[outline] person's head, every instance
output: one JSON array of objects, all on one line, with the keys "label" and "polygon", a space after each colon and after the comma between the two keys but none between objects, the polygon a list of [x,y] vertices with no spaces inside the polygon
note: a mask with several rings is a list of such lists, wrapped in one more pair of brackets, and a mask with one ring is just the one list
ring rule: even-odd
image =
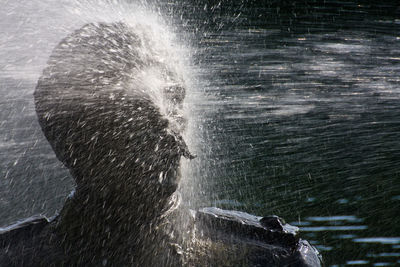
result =
[{"label": "person's head", "polygon": [[[165,201],[176,190],[179,176],[179,163],[182,155],[190,155],[179,133],[171,129],[169,122],[149,95],[142,91],[137,92],[131,82],[133,73],[144,64],[137,58],[133,46],[141,42],[130,28],[118,23],[109,25],[103,24],[89,24],[67,37],[54,49],[47,66],[38,82],[34,95],[37,114],[44,134],[58,157],[70,171],[76,182],[78,191],[82,189],[92,192],[96,192],[107,197],[111,196],[124,203],[132,202],[145,205]],[[177,104],[181,105],[184,95],[184,87],[178,87],[180,92],[168,92],[171,96],[178,95]],[[117,55],[109,56],[111,50],[118,51]]]}]

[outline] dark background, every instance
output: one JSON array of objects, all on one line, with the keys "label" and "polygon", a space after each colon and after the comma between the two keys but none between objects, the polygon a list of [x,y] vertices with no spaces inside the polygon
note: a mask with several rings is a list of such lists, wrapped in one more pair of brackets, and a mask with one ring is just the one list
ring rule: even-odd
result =
[{"label": "dark background", "polygon": [[302,229],[302,236],[316,245],[321,252],[327,266],[342,265],[369,265],[382,266],[399,264],[400,252],[400,118],[400,7],[395,1],[222,1],[218,3],[200,1],[197,5],[189,4],[184,14],[191,22],[187,27],[194,35],[198,49],[197,60],[204,70],[204,79],[210,82],[203,87],[210,100],[203,107],[207,112],[203,122],[207,129],[204,134],[205,168],[201,171],[198,192],[203,194],[204,205],[217,205],[224,208],[242,210],[260,215],[276,214]]}]

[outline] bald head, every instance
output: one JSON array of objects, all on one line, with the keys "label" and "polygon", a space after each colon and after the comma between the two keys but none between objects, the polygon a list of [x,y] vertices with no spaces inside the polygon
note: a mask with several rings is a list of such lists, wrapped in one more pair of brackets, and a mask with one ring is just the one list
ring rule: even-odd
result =
[{"label": "bald head", "polygon": [[[34,95],[37,114],[43,131],[57,156],[71,172],[79,188],[114,191],[122,195],[139,197],[145,199],[164,198],[172,194],[176,189],[179,176],[179,162],[182,155],[187,155],[187,149],[179,132],[184,127],[171,127],[171,125],[184,123],[179,113],[185,92],[182,86],[169,86],[161,90],[161,97],[168,103],[167,114],[163,113],[152,92],[148,92],[137,78],[142,69],[157,67],[157,61],[142,55],[140,51],[145,42],[133,29],[122,23],[114,24],[89,24],[76,31],[61,41],[53,51],[47,66],[38,82]],[[166,68],[160,63],[159,70]],[[159,75],[168,75],[168,71]]]}]

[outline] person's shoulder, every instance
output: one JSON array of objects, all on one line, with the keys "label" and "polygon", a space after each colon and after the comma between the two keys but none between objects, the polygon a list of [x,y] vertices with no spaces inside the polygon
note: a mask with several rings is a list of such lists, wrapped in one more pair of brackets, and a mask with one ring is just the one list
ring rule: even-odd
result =
[{"label": "person's shoulder", "polygon": [[42,215],[37,215],[18,221],[15,223],[5,227],[0,227],[0,248],[10,248],[10,246],[14,246],[18,243],[31,239],[35,236],[39,235],[43,228],[50,223],[51,219],[48,218]]},{"label": "person's shoulder", "polygon": [[42,246],[42,234],[47,225],[53,220],[41,215],[36,215],[19,221],[6,227],[0,227],[0,262],[6,266],[14,266],[27,265],[31,261],[35,259],[35,255],[41,254],[37,252]]}]

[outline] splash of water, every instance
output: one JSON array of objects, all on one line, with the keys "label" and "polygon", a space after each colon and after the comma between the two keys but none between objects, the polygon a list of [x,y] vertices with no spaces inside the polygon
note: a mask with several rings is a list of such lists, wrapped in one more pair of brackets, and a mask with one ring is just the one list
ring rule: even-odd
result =
[{"label": "splash of water", "polygon": [[[201,98],[197,88],[194,70],[191,66],[191,54],[193,53],[185,40],[185,34],[179,33],[171,19],[164,16],[159,4],[142,1],[134,4],[127,1],[56,1],[49,0],[45,1],[31,1],[25,4],[10,2],[0,12],[4,24],[19,24],[16,28],[10,27],[2,28],[3,34],[8,42],[0,43],[0,63],[4,63],[5,67],[0,76],[21,80],[37,81],[53,48],[59,40],[73,31],[88,23],[105,23],[122,22],[132,27],[144,42],[140,50],[140,57],[147,61],[154,61],[152,64],[136,73],[132,80],[132,87],[139,88],[145,92],[149,92],[153,102],[158,105],[163,115],[168,118],[173,131],[181,131],[185,124],[184,138],[192,152],[196,153],[196,133],[199,126],[199,120],[192,120],[196,102]],[[196,163],[182,160],[182,173],[183,179],[180,191],[184,194],[189,191],[195,179],[189,178],[194,175],[191,165]],[[186,98],[184,103],[177,108],[164,96],[168,94],[168,88],[175,88],[183,86],[186,90]],[[34,89],[29,87],[29,91],[23,92],[29,96]],[[186,122],[183,118],[191,118]]]},{"label": "splash of water", "polygon": [[[195,106],[197,102],[202,101],[202,95],[197,89],[196,73],[192,67],[191,58],[192,51],[186,41],[183,33],[179,33],[170,19],[163,16],[162,11],[157,5],[152,5],[144,1],[140,3],[128,3],[124,1],[49,1],[32,1],[24,5],[14,2],[7,3],[6,8],[0,11],[0,15],[9,24],[19,24],[16,29],[12,28],[2,29],[8,41],[0,44],[0,63],[7,63],[0,77],[18,80],[27,80],[32,83],[38,80],[53,49],[60,40],[75,30],[89,23],[110,23],[121,22],[135,29],[135,33],[142,41],[141,47],[137,49],[141,60],[147,62],[146,67],[136,71],[132,74],[131,87],[148,94],[153,102],[158,106],[161,114],[169,120],[170,132],[180,132],[184,130],[183,136],[191,152],[198,154],[197,145],[201,120],[194,119],[198,111]],[[172,198],[178,203],[187,206],[192,206],[196,201],[193,188],[196,181],[195,177],[199,162],[181,159],[181,173],[182,177],[178,191],[182,196],[182,203],[178,202],[179,197]],[[171,92],[179,92],[183,88],[187,91],[184,103],[175,103],[176,96],[171,96]],[[23,92],[28,97],[32,97],[33,86]],[[109,51],[111,55],[115,52],[118,57],[118,51]]]}]

